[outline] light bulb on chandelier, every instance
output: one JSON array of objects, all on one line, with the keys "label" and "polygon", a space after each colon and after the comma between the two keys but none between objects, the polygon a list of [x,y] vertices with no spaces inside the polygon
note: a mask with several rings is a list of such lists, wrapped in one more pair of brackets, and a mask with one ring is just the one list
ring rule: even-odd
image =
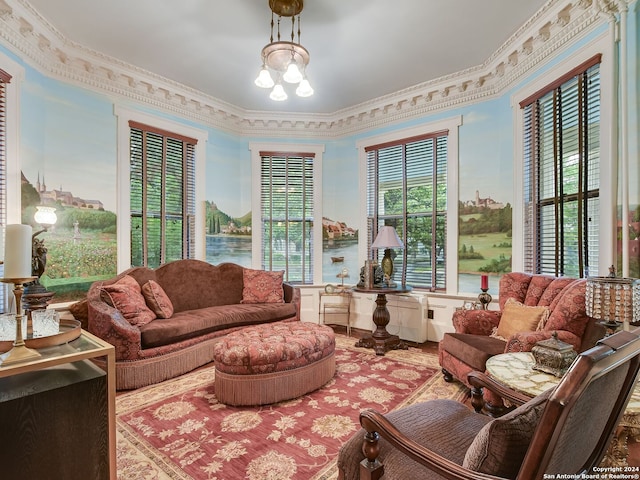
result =
[{"label": "light bulb on chandelier", "polygon": [[281,83],[277,83],[270,94],[270,98],[275,101],[283,101],[287,99],[288,97]]},{"label": "light bulb on chandelier", "polygon": [[[314,91],[306,76],[306,67],[309,62],[309,52],[300,43],[300,13],[303,8],[303,0],[269,0],[269,6],[272,12],[271,31],[270,43],[262,49],[262,66],[258,75],[254,82],[260,88],[273,88],[270,94],[270,98],[276,101],[282,101],[288,98],[280,80],[284,80],[287,83],[298,84],[296,94],[301,97],[307,97],[313,95]],[[280,25],[281,17],[291,17],[292,24],[291,35],[291,41],[280,41]],[[278,16],[277,27],[277,42],[273,39],[274,27],[274,14]],[[298,25],[297,32],[297,42],[294,43],[296,16]],[[276,84],[274,78],[278,79]]]}]

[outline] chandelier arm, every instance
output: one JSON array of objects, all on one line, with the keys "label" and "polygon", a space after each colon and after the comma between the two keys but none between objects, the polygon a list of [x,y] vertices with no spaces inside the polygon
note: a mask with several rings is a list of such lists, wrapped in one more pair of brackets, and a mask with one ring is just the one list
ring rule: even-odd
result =
[{"label": "chandelier arm", "polygon": [[274,20],[274,14],[272,10],[271,19],[271,28],[270,43],[273,43],[273,38]]}]

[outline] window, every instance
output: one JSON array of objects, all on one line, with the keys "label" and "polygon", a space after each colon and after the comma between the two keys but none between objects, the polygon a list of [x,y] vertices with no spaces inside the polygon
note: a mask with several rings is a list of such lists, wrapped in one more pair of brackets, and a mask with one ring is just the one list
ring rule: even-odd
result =
[{"label": "window", "polygon": [[405,245],[404,249],[395,251],[393,279],[413,286],[434,289],[444,289],[446,278],[445,255],[446,251],[447,197],[448,130],[366,147],[367,191],[367,248],[371,245],[379,228],[384,225],[394,226]]},{"label": "window", "polygon": [[600,56],[596,55],[552,84],[520,103],[524,116],[524,192],[525,222],[524,239],[525,269],[530,272],[577,277],[598,274],[600,200],[599,195],[600,171]]},{"label": "window", "polygon": [[261,186],[260,190],[261,208],[262,268],[269,270],[285,270],[285,281],[306,284],[313,283],[314,273],[314,251],[315,245],[313,232],[314,222],[314,167],[315,155],[311,153],[292,153],[260,152],[261,162]]},{"label": "window", "polygon": [[134,121],[130,121],[130,186],[131,244],[131,265],[136,266],[144,265],[153,268],[171,261],[184,258],[195,258],[195,151],[197,140],[151,127]]},{"label": "window", "polygon": [[[7,120],[6,87],[11,80],[11,76],[0,68],[0,229],[1,227],[0,235],[4,235],[4,228],[7,223],[7,165],[6,118]],[[2,284],[0,291],[0,307],[2,311],[6,311],[6,285]],[[0,248],[4,249],[4,238],[0,244]],[[0,273],[4,273],[4,267],[0,264]],[[5,255],[4,251],[0,254]]]}]

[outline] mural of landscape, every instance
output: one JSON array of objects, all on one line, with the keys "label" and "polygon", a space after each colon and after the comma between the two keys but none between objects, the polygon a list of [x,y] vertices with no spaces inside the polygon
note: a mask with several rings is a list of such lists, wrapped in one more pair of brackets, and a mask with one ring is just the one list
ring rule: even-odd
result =
[{"label": "mural of landscape", "polygon": [[[224,262],[233,262],[247,267],[251,267],[252,258],[251,213],[247,213],[241,217],[233,217],[219,209],[214,201],[207,201],[205,206],[206,216],[206,261],[213,264],[218,264]],[[324,276],[334,279],[343,268],[347,268],[351,272],[359,272],[357,253],[358,231],[343,222],[323,217],[323,270]]]},{"label": "mural of landscape", "polygon": [[112,212],[106,211],[101,201],[97,199],[86,199],[75,196],[70,190],[47,188],[45,178],[36,173],[36,181],[32,182],[22,173],[21,193],[22,197],[22,223],[31,224],[35,234],[42,229],[33,219],[37,204],[56,207],[57,223],[47,231],[40,233],[37,238],[44,240],[47,251],[46,269],[39,282],[55,294],[55,303],[76,300],[84,296],[92,282],[111,277],[116,273],[117,258],[116,237],[116,215]]}]

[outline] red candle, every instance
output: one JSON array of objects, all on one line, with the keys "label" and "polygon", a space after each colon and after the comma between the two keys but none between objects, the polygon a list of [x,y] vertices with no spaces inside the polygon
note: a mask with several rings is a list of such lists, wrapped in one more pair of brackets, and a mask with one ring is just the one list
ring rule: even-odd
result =
[{"label": "red candle", "polygon": [[488,290],[489,286],[488,285],[488,275],[483,274],[482,276],[481,274],[481,290]]}]

